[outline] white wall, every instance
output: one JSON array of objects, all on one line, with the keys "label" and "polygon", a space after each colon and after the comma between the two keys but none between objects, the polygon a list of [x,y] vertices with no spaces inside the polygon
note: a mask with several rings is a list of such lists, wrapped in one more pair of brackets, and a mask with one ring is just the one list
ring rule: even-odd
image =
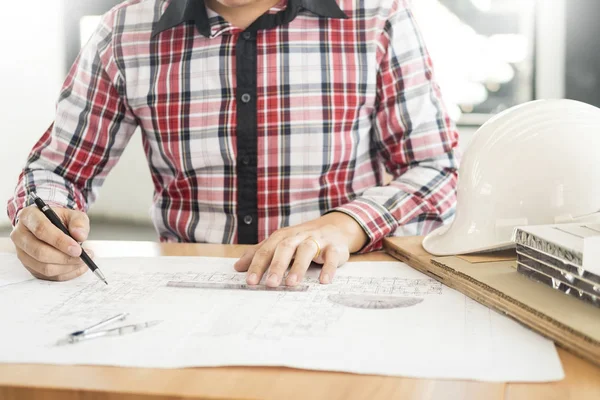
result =
[{"label": "white wall", "polygon": [[[20,1],[2,2],[2,22],[0,26],[0,121],[1,133],[4,140],[0,152],[0,224],[8,224],[5,209],[6,202],[13,192],[17,177],[25,161],[29,150],[50,124],[54,113],[54,105],[63,74],[61,36],[59,21],[60,11],[56,1],[40,0],[31,0],[26,2]],[[29,10],[25,21],[23,15]]]},{"label": "white wall", "polygon": [[[51,123],[54,117],[55,104],[65,75],[63,37],[61,22],[61,0],[30,0],[10,2],[2,5],[2,16],[14,15],[21,16],[27,13],[26,23],[20,18],[3,18],[0,27],[0,110],[0,123],[5,144],[0,149],[0,226],[9,224],[5,209],[6,202],[13,192],[18,175],[31,148]],[[143,221],[149,221],[148,210],[151,203],[152,187],[150,176],[142,149],[140,136],[137,132],[119,164],[107,180],[97,203],[91,210],[92,215]]]},{"label": "white wall", "polygon": [[149,210],[152,202],[153,186],[149,169],[141,142],[140,132],[136,132],[117,165],[109,175],[100,192],[99,199],[89,212],[92,217],[119,219],[140,223],[150,223]]}]

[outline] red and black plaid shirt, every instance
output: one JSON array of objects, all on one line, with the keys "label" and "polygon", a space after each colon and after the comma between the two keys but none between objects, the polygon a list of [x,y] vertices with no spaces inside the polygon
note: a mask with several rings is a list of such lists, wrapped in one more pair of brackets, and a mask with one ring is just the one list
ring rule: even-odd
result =
[{"label": "red and black plaid shirt", "polygon": [[[134,131],[140,128],[155,187],[152,217],[162,241],[229,243],[258,243],[281,227],[299,224],[335,210],[351,215],[368,233],[370,240],[364,251],[377,247],[386,235],[423,234],[449,220],[454,214],[457,173],[456,151],[458,136],[443,105],[428,56],[409,8],[405,0],[287,0],[275,7],[242,32],[205,7],[204,0],[128,0],[107,13],[69,73],[58,102],[56,120],[33,149],[7,210],[12,220],[26,204],[27,193],[34,190],[49,203],[87,211],[103,181],[118,160]],[[391,184],[385,184],[385,170],[393,176]]]}]

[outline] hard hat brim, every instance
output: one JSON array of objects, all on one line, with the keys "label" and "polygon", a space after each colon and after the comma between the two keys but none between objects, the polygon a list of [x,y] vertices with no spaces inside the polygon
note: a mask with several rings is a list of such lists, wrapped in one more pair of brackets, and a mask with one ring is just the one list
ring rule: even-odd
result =
[{"label": "hard hat brim", "polygon": [[434,231],[425,237],[422,244],[423,248],[429,253],[435,256],[449,256],[498,251],[515,247],[512,241],[505,242],[486,243],[479,240],[482,237],[467,237],[453,232],[451,224],[440,228]]}]

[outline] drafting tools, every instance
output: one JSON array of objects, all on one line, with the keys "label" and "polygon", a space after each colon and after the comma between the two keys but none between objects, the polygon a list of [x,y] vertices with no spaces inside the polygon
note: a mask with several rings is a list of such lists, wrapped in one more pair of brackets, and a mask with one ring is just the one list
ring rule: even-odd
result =
[{"label": "drafting tools", "polygon": [[291,292],[307,292],[310,287],[306,285],[300,285],[292,287],[287,286],[269,287],[265,285],[250,285],[243,283],[226,283],[218,282],[220,283],[192,281],[170,281],[167,283],[167,287],[188,288],[206,289],[213,290],[236,290],[259,291]]},{"label": "drafting tools", "polygon": [[128,314],[124,314],[120,314],[85,329],[71,333],[65,338],[59,340],[58,345],[63,345],[76,343],[81,341],[110,336],[120,336],[125,334],[132,333],[157,325],[163,321],[150,321],[142,323],[129,325],[103,330],[97,330],[100,328],[117,321],[124,321],[128,316]]},{"label": "drafting tools", "polygon": [[338,293],[340,294],[333,294],[328,296],[328,300],[333,303],[352,308],[365,309],[386,309],[405,308],[417,305],[424,300],[421,298],[369,295],[349,294]]}]

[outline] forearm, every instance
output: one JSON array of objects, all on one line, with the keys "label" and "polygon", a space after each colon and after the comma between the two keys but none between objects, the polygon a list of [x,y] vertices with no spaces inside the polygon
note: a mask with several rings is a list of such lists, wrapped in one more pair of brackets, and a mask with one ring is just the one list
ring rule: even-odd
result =
[{"label": "forearm", "polygon": [[453,216],[455,206],[458,160],[458,133],[444,106],[439,88],[435,80],[431,62],[409,7],[403,2],[397,2],[388,17],[388,21],[378,39],[379,59],[377,102],[373,120],[372,141],[379,152],[377,161],[384,162],[387,171],[394,176],[390,185],[373,187],[362,192],[353,201],[335,209],[352,217],[368,235],[368,242],[361,252],[366,252],[380,248],[383,237],[399,234],[418,235],[429,232]]},{"label": "forearm", "polygon": [[389,185],[370,188],[351,202],[341,206],[333,210],[350,216],[367,236],[367,240],[359,250],[365,252],[379,249],[383,238],[401,233],[405,235],[418,235],[429,232],[447,221],[454,213],[456,201],[456,192],[457,172],[455,167],[440,165],[437,169],[429,166],[415,166],[394,180]]},{"label": "forearm", "polygon": [[348,248],[350,253],[355,253],[361,250],[368,241],[369,237],[365,231],[355,219],[345,213],[339,212],[331,212],[321,217],[320,221],[325,224],[330,224],[338,227],[345,235],[348,241]]}]

